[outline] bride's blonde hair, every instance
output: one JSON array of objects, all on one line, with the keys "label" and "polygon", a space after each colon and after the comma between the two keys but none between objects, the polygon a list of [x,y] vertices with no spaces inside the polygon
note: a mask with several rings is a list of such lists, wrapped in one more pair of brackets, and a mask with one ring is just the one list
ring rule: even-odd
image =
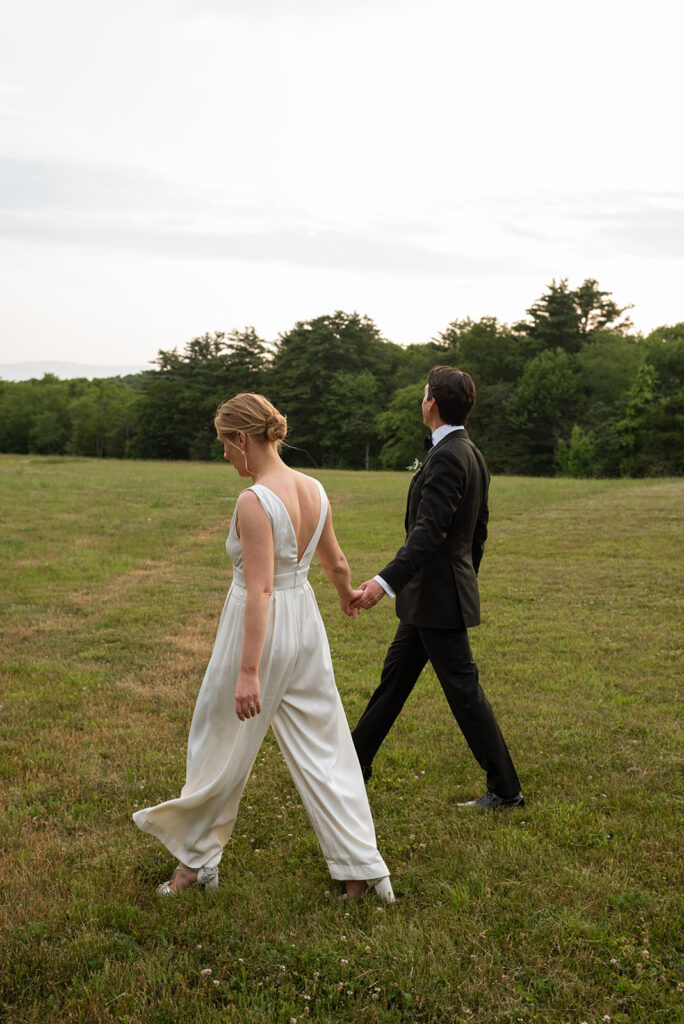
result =
[{"label": "bride's blonde hair", "polygon": [[275,442],[279,450],[287,433],[287,419],[263,395],[255,393],[239,393],[219,406],[215,414],[214,423],[219,439],[232,437],[239,431],[264,442]]}]

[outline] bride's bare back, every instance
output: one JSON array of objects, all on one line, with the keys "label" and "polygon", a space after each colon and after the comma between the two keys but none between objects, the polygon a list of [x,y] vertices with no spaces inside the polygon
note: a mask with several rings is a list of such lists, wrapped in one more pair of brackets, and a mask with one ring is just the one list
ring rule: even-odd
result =
[{"label": "bride's bare back", "polygon": [[297,541],[298,559],[301,559],[317,527],[321,511],[321,502],[320,493],[315,481],[303,474],[283,465],[282,469],[267,474],[258,481],[270,489],[282,502],[290,518]]}]

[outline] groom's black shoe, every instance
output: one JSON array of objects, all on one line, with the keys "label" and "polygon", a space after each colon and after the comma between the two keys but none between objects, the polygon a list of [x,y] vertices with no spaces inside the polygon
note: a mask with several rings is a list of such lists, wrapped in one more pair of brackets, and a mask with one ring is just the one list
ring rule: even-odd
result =
[{"label": "groom's black shoe", "polygon": [[372,776],[372,769],[371,765],[365,765],[361,764],[361,769],[364,782],[367,783],[369,782]]},{"label": "groom's black shoe", "polygon": [[503,798],[491,791],[488,791],[479,798],[471,801],[457,803],[458,807],[492,808],[498,807],[524,807],[524,799],[522,793],[510,798]]}]

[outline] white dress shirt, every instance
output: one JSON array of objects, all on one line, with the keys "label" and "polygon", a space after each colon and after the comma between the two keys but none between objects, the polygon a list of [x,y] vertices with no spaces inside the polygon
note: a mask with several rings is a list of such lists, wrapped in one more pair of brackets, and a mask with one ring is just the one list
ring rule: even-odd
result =
[{"label": "white dress shirt", "polygon": [[[464,429],[463,425],[442,424],[432,432],[432,445],[433,447],[451,432]],[[383,589],[388,596],[392,598],[396,596],[393,591],[381,576],[377,575],[373,578]]]}]

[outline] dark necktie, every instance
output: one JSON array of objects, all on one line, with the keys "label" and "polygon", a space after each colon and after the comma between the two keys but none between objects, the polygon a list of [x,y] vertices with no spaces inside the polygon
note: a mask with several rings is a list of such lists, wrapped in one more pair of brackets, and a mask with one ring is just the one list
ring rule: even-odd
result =
[{"label": "dark necktie", "polygon": [[426,453],[431,449],[433,445],[432,436],[428,435],[424,441],[424,449]]}]

